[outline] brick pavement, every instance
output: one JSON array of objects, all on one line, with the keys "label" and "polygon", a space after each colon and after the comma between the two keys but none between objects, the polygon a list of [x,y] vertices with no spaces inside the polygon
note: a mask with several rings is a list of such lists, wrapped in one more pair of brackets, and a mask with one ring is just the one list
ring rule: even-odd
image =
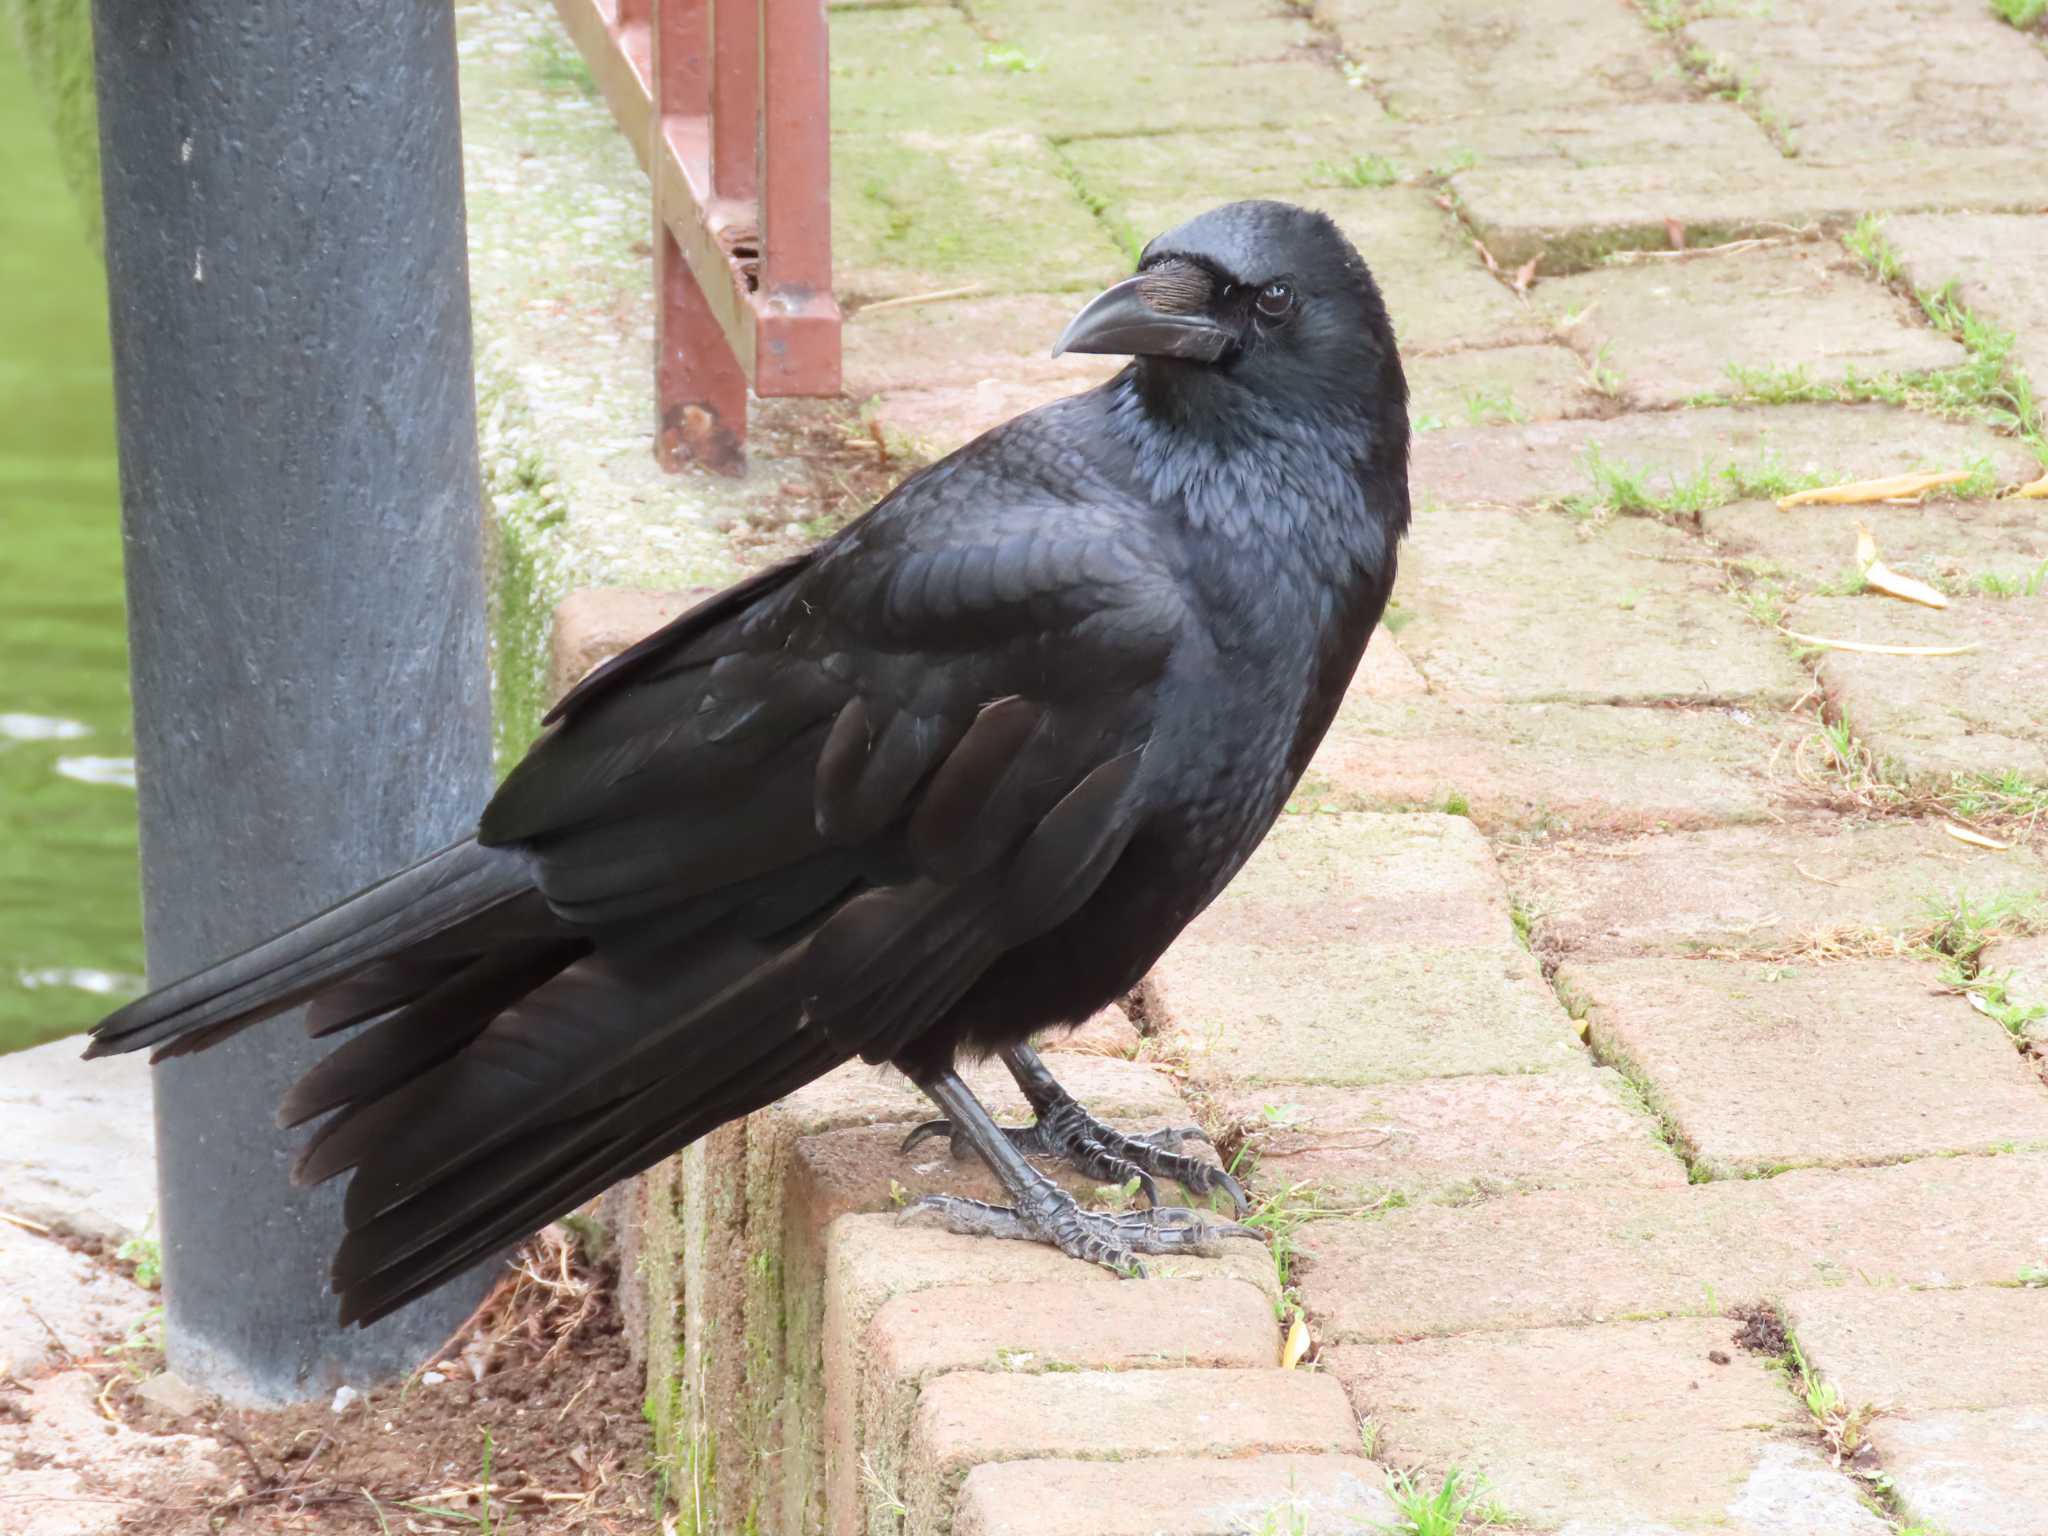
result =
[{"label": "brick pavement", "polygon": [[[2048,1212],[2048,504],[2000,498],[2042,470],[2026,372],[2048,387],[2048,36],[2016,32],[1978,0],[1797,3],[1162,0],[1139,11],[1068,0],[967,0],[961,5],[846,4],[833,10],[836,235],[851,395],[900,452],[930,455],[1115,365],[1043,354],[1080,295],[1128,267],[1135,243],[1214,200],[1265,193],[1328,208],[1373,263],[1396,319],[1414,391],[1416,527],[1392,614],[1308,779],[1271,841],[1112,1023],[1059,1069],[1118,1122],[1202,1117],[1249,1179],[1275,1243],[1172,1264],[1142,1290],[1039,1251],[897,1225],[890,1208],[926,1188],[986,1189],[978,1171],[892,1146],[922,1107],[870,1073],[845,1073],[709,1141],[624,1196],[660,1442],[689,1518],[727,1532],[1323,1532],[1400,1520],[1390,1493],[1485,1482],[1469,1513],[1537,1533],[2041,1533]],[[1807,483],[1951,467],[1974,472],[1959,495],[1914,506],[1776,508],[1775,496]],[[658,610],[584,596],[557,633],[564,678],[647,624]],[[1893,566],[1951,594],[1937,612],[1857,589],[1857,519]],[[1953,658],[1816,650],[1782,629],[1877,644],[1976,645]],[[1314,1348],[1282,1370],[1283,1324],[1299,1308]],[[1784,1358],[1782,1323],[1829,1402]]]}]

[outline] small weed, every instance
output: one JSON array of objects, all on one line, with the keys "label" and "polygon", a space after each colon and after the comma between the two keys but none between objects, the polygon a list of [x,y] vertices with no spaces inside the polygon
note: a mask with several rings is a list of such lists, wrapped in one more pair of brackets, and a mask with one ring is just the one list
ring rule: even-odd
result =
[{"label": "small weed", "polygon": [[1464,148],[1456,148],[1441,162],[1431,165],[1428,169],[1430,176],[1440,179],[1447,178],[1465,170],[1476,168],[1479,163],[1478,156],[1471,150]]},{"label": "small weed", "polygon": [[118,1261],[132,1265],[135,1282],[150,1291],[161,1287],[162,1271],[160,1242],[155,1237],[136,1236],[124,1240],[116,1250],[115,1256]]},{"label": "small weed", "polygon": [[985,70],[1009,73],[1032,73],[1041,68],[1043,60],[1036,56],[1030,55],[1011,45],[996,44],[989,46],[984,52],[980,66]]},{"label": "small weed", "polygon": [[1960,773],[1953,775],[1949,786],[1937,796],[1943,809],[1965,820],[1977,821],[1990,820],[2029,828],[2048,816],[2048,785],[2038,784],[2013,769],[1997,775]]},{"label": "small weed", "polygon": [[2030,572],[2014,575],[1987,572],[1977,576],[1971,584],[1972,589],[1987,596],[2006,599],[2036,597],[2048,588],[2048,561],[2044,561]]},{"label": "small weed", "polygon": [[871,1452],[862,1452],[860,1464],[861,1480],[868,1494],[870,1510],[902,1520],[907,1517],[908,1511],[892,1484],[885,1478],[875,1464]]},{"label": "small weed", "polygon": [[1417,433],[1422,433],[1445,430],[1448,424],[1442,417],[1430,412],[1411,416],[1411,430]]},{"label": "small weed", "polygon": [[1468,799],[1462,792],[1454,790],[1446,795],[1442,809],[1446,815],[1470,818],[1470,805]]},{"label": "small weed", "polygon": [[1242,1224],[1268,1234],[1274,1262],[1283,1292],[1292,1285],[1292,1267],[1299,1250],[1296,1237],[1302,1227],[1319,1220],[1370,1215],[1406,1206],[1407,1198],[1399,1192],[1390,1190],[1361,1200],[1332,1201],[1311,1181],[1300,1181],[1265,1199]]},{"label": "small weed", "polygon": [[1990,0],[1990,7],[1994,14],[2009,25],[2020,30],[2028,30],[2040,27],[2048,12],[2048,0]]},{"label": "small weed", "polygon": [[1509,390],[1495,391],[1476,389],[1465,392],[1464,402],[1468,420],[1472,425],[1507,424],[1521,423],[1528,419],[1527,414]]},{"label": "small weed", "polygon": [[1610,344],[1602,342],[1591,359],[1582,361],[1585,372],[1587,386],[1595,393],[1607,399],[1619,399],[1624,392],[1625,382],[1621,373],[1611,365]]},{"label": "small weed", "polygon": [[1483,1477],[1474,1477],[1468,1485],[1460,1468],[1452,1467],[1446,1472],[1442,1484],[1433,1491],[1404,1471],[1394,1471],[1388,1481],[1389,1492],[1399,1513],[1400,1523],[1380,1528],[1394,1536],[1456,1536],[1467,1527],[1468,1517],[1478,1526],[1500,1523],[1498,1506],[1490,1503],[1482,1509],[1479,1504],[1487,1488]]},{"label": "small weed", "polygon": [[541,85],[551,90],[573,90],[588,96],[596,96],[598,89],[585,61],[576,47],[557,26],[538,30],[528,50],[529,67]]},{"label": "small weed", "polygon": [[1666,489],[1660,492],[1649,488],[1654,470],[1607,459],[1595,444],[1587,449],[1584,462],[1594,491],[1568,494],[1555,504],[1568,514],[1591,520],[1630,515],[1692,520],[1704,511],[1738,500],[1773,499],[1795,490],[1826,483],[1828,476],[1791,471],[1772,458],[1718,468],[1708,463],[1686,476],[1666,471]]},{"label": "small weed", "polygon": [[2031,1042],[2030,1026],[2048,1016],[2048,1004],[2026,1004],[2014,1001],[2007,990],[2014,973],[2010,970],[1990,975],[1982,973],[1967,975],[1961,965],[1953,963],[1943,971],[1943,983],[1976,999],[1982,1011],[2003,1027],[2024,1052]]},{"label": "small weed", "polygon": [[1728,58],[1698,47],[1690,47],[1681,56],[1681,64],[1700,86],[1710,94],[1744,107],[1763,129],[1782,155],[1795,159],[1798,151],[1781,117],[1770,107],[1759,100],[1753,84],[1744,78]]},{"label": "small weed", "polygon": [[[1367,1417],[1361,1420],[1360,1430],[1361,1452],[1368,1459],[1377,1459],[1384,1426],[1375,1418]],[[2043,1271],[2044,1276],[2048,1276],[2048,1271]]]},{"label": "small weed", "polygon": [[1098,1186],[1094,1192],[1095,1201],[1108,1211],[1119,1213],[1132,1209],[1141,1186],[1139,1179],[1134,1176],[1122,1184]]},{"label": "small weed", "polygon": [[1517,900],[1511,899],[1510,908],[1510,918],[1517,941],[1525,951],[1533,951],[1533,918],[1531,912]]},{"label": "small weed", "polygon": [[1899,282],[1901,271],[1898,253],[1883,234],[1884,219],[1881,215],[1865,214],[1844,238],[1845,245],[1871,275],[1887,285]]},{"label": "small weed", "polygon": [[2017,1281],[2020,1286],[2027,1288],[2041,1288],[2048,1287],[2048,1263],[2022,1266],[2017,1275]]},{"label": "small weed", "polygon": [[1318,160],[1311,168],[1311,185],[1363,188],[1380,188],[1394,185],[1401,179],[1399,171],[1393,161],[1383,155],[1367,154],[1354,156],[1347,161]]},{"label": "small weed", "polygon": [[400,1508],[439,1519],[455,1521],[473,1527],[483,1536],[495,1536],[504,1529],[494,1513],[492,1503],[494,1443],[490,1430],[484,1429],[480,1485],[475,1491],[480,1499],[479,1509],[475,1512],[413,1501],[398,1501]]},{"label": "small weed", "polygon": [[1233,1526],[1233,1530],[1242,1530],[1245,1536],[1311,1536],[1306,1513],[1292,1496],[1288,1500],[1265,1511],[1256,1527],[1241,1527]]},{"label": "small weed", "polygon": [[1789,1339],[1784,1364],[1793,1385],[1831,1453],[1837,1469],[1855,1460],[1866,1446],[1865,1433],[1876,1406],[1867,1403],[1851,1407],[1836,1388],[1811,1368],[1797,1339]]},{"label": "small weed", "polygon": [[1662,33],[1674,33],[1681,29],[1689,18],[1684,0],[1638,0],[1637,9],[1652,30]]},{"label": "small weed", "polygon": [[2020,936],[2048,930],[2048,900],[2006,893],[1982,902],[1964,893],[1953,893],[1927,902],[1932,921],[1918,936],[1922,944],[1948,959],[1966,980],[1978,976],[1983,951],[1995,937]]},{"label": "small weed", "polygon": [[1785,614],[1783,590],[1776,583],[1761,582],[1731,590],[1752,620],[1774,630],[1783,624]]}]

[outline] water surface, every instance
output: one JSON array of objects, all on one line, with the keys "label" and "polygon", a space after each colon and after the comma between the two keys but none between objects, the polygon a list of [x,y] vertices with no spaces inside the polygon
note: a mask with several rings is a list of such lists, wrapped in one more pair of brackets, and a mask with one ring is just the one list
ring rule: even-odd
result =
[{"label": "water surface", "polygon": [[0,27],[0,1052],[77,1032],[140,985],[142,959],[113,403],[102,265],[86,241],[75,201],[61,177],[55,147],[8,30]]}]

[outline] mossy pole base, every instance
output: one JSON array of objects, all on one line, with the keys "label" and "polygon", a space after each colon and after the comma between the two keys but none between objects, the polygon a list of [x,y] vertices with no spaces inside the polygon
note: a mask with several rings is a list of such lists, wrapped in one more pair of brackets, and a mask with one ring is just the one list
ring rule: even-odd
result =
[{"label": "mossy pole base", "polygon": [[[489,790],[490,749],[480,522],[454,41],[447,0],[356,0],[346,5],[251,6],[243,0],[93,0],[129,608],[149,975],[160,984],[237,950],[467,831]],[[188,1381],[243,1401],[294,1400],[389,1376],[417,1364],[472,1309],[489,1277],[481,1269],[368,1331],[340,1331],[325,1277],[340,1231],[340,1188],[294,1192],[285,1175],[294,1142],[270,1120],[281,1091],[325,1049],[305,1039],[293,1014],[155,1072],[168,1361]]]}]

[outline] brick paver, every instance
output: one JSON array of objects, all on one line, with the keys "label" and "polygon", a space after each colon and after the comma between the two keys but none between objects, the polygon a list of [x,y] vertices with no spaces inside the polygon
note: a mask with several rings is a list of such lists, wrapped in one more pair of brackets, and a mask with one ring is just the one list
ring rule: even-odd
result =
[{"label": "brick paver", "polygon": [[1638,959],[1565,965],[1557,980],[1588,1004],[1589,1042],[1603,1059],[1619,1063],[1651,1092],[1698,1173],[1734,1178],[1810,1164],[1882,1163],[1910,1157],[2048,1143],[2048,1090],[2002,1032],[1972,1009],[1963,996],[1937,988],[1938,968],[1929,962],[1885,959],[1799,965],[1752,961]]},{"label": "brick paver", "polygon": [[1645,263],[1567,277],[1537,289],[1538,308],[1562,321],[1578,315],[1571,332],[1575,344],[1603,349],[1633,402],[1648,407],[1681,405],[1695,397],[1729,393],[1739,385],[1731,370],[1799,370],[1817,382],[1885,372],[1916,372],[1956,366],[1967,357],[1960,343],[1930,330],[1915,305],[1870,283],[1856,262],[1828,246],[1788,245],[1742,253],[1715,261]]},{"label": "brick paver", "polygon": [[1544,1530],[1577,1520],[1617,1528],[1747,1525],[1781,1536],[1883,1536],[1887,1523],[1859,1503],[1856,1486],[1808,1442],[1804,1412],[1762,1360],[1734,1347],[1730,1321],[1705,1317],[1525,1331],[1340,1349],[1332,1368],[1379,1431],[1379,1445],[1394,1462],[1484,1467],[1495,1497],[1516,1517]]},{"label": "brick paver", "polygon": [[1963,655],[1910,658],[1832,650],[1818,661],[1818,676],[1832,698],[1882,761],[1919,785],[1940,787],[1959,774],[1998,778],[2009,773],[2035,784],[2048,783],[2048,579],[2034,595],[2003,599],[1984,595],[1961,599],[1943,611],[1904,607],[1895,612],[1873,612],[1867,600],[1827,597],[1805,598],[1789,612],[1788,623],[1802,632],[1868,644],[1976,648]]},{"label": "brick paver", "polygon": [[[2048,1005],[2048,715],[2048,513],[2000,494],[2039,475],[2024,375],[2048,389],[2048,48],[1970,0],[1494,4],[1494,0],[1170,0],[1137,11],[1068,0],[978,0],[973,5],[834,5],[834,226],[849,396],[895,452],[927,457],[1119,365],[1044,354],[1076,305],[1168,224],[1231,196],[1282,196],[1326,209],[1358,243],[1384,288],[1410,372],[1416,522],[1389,619],[1280,828],[1114,1020],[1088,1030],[1057,1070],[1115,1124],[1204,1119],[1261,1202],[1279,1254],[1241,1240],[1127,1286],[1045,1251],[898,1224],[894,1205],[928,1189],[994,1192],[939,1145],[895,1151],[922,1099],[865,1069],[837,1073],[625,1193],[628,1311],[648,1349],[652,1412],[699,1531],[1319,1534],[1393,1520],[1382,1467],[1478,1477],[1521,1529],[1587,1536],[1876,1536],[1920,1519],[1952,1536],[2048,1530],[2032,1454],[2048,1420],[2035,1362],[2048,1188],[2048,1085],[1986,1007]],[[1840,1466],[1782,1375],[1731,1343],[1730,1305],[1781,1304],[1812,1365],[1853,1400],[1883,1403],[1864,1453]],[[682,600],[664,593],[580,598],[558,616],[557,689]],[[1983,471],[1963,500],[1779,510],[1794,484],[1954,468]],[[1857,521],[1892,566],[1951,595],[1937,612],[1857,590]],[[621,518],[591,515],[568,486],[570,521],[603,547],[558,569],[633,580]],[[1976,648],[1952,659],[1807,650],[1777,626],[1843,640]],[[1319,1351],[1285,1372],[1275,1351],[1297,1303]],[[1937,326],[1913,294],[1949,286],[1973,324]],[[563,322],[603,329],[620,304],[600,294]],[[552,365],[528,391],[559,406],[572,371]],[[1972,847],[1941,829],[1951,815],[2011,848]],[[474,179],[486,200],[507,195],[509,158]],[[650,557],[659,588],[708,578]]]},{"label": "brick paver", "polygon": [[1848,953],[1906,942],[1959,902],[1989,909],[2002,901],[2024,905],[2048,892],[2048,861],[2031,848],[1983,849],[1960,843],[1927,819],[1865,820],[1808,813],[1771,824],[1651,835],[1603,844],[1569,844],[1513,850],[1504,863],[1509,880],[1545,953],[1591,957],[1652,953],[1683,955],[1724,951],[1768,957],[1837,943]]},{"label": "brick paver", "polygon": [[1264,1188],[1306,1186],[1345,1204],[1387,1196],[1462,1202],[1520,1189],[1607,1185],[1670,1186],[1686,1183],[1685,1166],[1655,1138],[1656,1126],[1633,1104],[1615,1072],[1599,1069],[1510,1076],[1475,1075],[1363,1087],[1283,1085],[1229,1099],[1224,1111],[1244,1132]]}]

